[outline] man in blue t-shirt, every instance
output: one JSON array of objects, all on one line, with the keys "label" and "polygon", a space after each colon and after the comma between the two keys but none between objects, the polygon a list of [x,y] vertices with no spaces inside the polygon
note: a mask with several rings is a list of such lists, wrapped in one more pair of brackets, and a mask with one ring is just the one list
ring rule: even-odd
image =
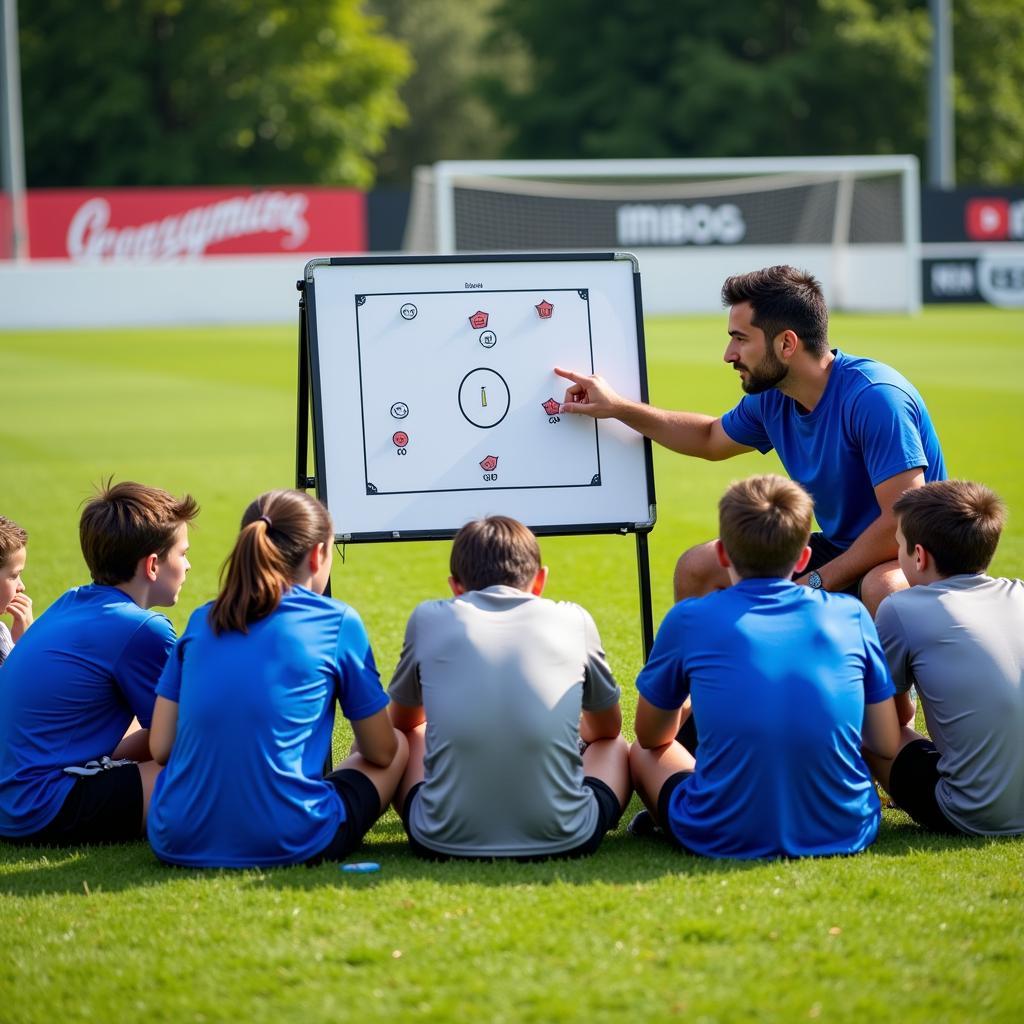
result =
[{"label": "man in blue t-shirt", "polygon": [[[650,658],[636,681],[639,694],[630,764],[632,781],[653,819],[681,848],[706,856],[740,858],[849,854],[862,850],[875,839],[880,819],[880,804],[861,747],[888,758],[900,742],[894,689],[874,625],[863,605],[851,596],[825,593],[796,585],[790,577],[806,567],[813,505],[803,489],[779,476],[760,476],[733,484],[719,503],[720,538],[715,543],[715,554],[733,586],[701,598],[684,600],[669,611],[658,632]],[[691,698],[700,743],[696,759],[674,739],[686,698]]]},{"label": "man in blue t-shirt", "polygon": [[[902,375],[884,364],[831,349],[828,339],[828,314],[819,282],[810,275],[784,265],[728,278],[722,289],[723,301],[730,309],[725,360],[738,372],[746,395],[736,407],[721,417],[663,410],[621,398],[600,376],[555,369],[572,382],[560,411],[618,419],[648,437],[680,453],[716,461],[756,449],[763,453],[776,450],[789,476],[811,493],[821,532],[812,536],[812,560],[796,581],[815,589],[856,593],[873,615],[883,597],[907,585],[897,562],[892,504],[905,490],[946,477],[941,447],[920,394]],[[675,600],[706,594],[729,586],[727,574],[716,558],[713,541],[683,553],[675,572]]]},{"label": "man in blue t-shirt", "polygon": [[0,691],[0,838],[21,843],[63,845],[125,841],[142,837],[150,795],[159,769],[149,750],[149,731],[157,681],[176,639],[170,620],[152,608],[175,605],[188,570],[188,525],[199,511],[190,495],[179,499],[159,489],[128,481],[110,485],[84,506],[80,521],[80,543],[93,583],[71,589],[55,601],[23,636],[4,665]]}]

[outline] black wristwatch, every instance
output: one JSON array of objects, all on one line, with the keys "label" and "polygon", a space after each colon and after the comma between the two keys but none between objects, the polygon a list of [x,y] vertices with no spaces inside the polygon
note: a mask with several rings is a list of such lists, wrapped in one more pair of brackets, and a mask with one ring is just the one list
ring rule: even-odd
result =
[{"label": "black wristwatch", "polygon": [[823,589],[823,582],[819,573],[815,569],[807,575],[807,585],[812,589],[818,590]]}]

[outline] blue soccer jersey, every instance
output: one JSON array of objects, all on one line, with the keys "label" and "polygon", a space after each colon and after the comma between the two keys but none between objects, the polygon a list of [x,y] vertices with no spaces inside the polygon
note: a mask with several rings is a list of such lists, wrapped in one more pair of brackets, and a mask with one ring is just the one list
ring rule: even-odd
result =
[{"label": "blue soccer jersey", "polygon": [[945,479],[946,474],[941,447],[923,400],[913,385],[893,369],[873,360],[851,356],[837,351],[823,396],[812,412],[803,411],[794,400],[776,389],[745,397],[721,418],[723,429],[734,441],[766,453],[774,448],[790,477],[804,487],[814,499],[816,518],[826,538],[844,550],[881,514],[872,488],[885,480],[909,469],[922,468],[927,482]]},{"label": "blue soccer jersey", "polygon": [[640,694],[658,709],[676,709],[690,695],[699,741],[696,770],[673,794],[669,810],[671,831],[689,849],[708,856],[742,858],[843,854],[859,851],[875,840],[880,818],[880,804],[860,747],[865,704],[883,701],[895,693],[872,619],[856,598],[811,590],[782,579],[747,579],[726,590],[677,604],[669,611],[658,632],[651,656],[636,682]]},{"label": "blue soccer jersey", "polygon": [[148,837],[160,859],[180,865],[232,867],[300,863],[324,850],[345,818],[344,806],[335,788],[323,779],[323,765],[330,749],[336,699],[350,721],[367,717],[387,706],[365,629],[355,610],[297,585],[286,592],[273,614],[250,625],[247,633],[233,631],[216,635],[208,622],[209,604],[195,611],[160,680],[156,694],[178,704],[177,732],[169,762],[157,780],[148,818]]},{"label": "blue soccer jersey", "polygon": [[93,584],[72,589],[57,599],[23,636],[4,665],[0,679],[0,835],[19,837],[39,831],[55,818],[75,783],[75,778],[62,770],[112,753],[135,716],[144,728],[149,728],[157,682],[175,640],[174,628],[163,614],[142,608],[116,587]]}]

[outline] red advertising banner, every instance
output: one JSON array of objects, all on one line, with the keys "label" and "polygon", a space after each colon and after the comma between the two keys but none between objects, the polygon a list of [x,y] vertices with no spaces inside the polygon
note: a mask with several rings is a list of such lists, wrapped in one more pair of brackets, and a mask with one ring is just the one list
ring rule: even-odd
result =
[{"label": "red advertising banner", "polygon": [[0,192],[0,259],[10,259],[13,254],[12,250],[13,244],[12,204],[9,195]]},{"label": "red advertising banner", "polygon": [[355,189],[284,187],[257,189],[235,188],[70,189],[30,190],[27,197],[30,255],[35,258],[66,258],[75,261],[157,261],[232,254],[320,253],[325,255],[366,251],[367,229],[365,194]]}]

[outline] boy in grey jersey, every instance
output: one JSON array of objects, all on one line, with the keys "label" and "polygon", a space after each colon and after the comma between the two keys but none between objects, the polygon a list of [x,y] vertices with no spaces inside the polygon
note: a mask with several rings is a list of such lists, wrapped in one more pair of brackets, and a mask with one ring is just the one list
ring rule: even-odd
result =
[{"label": "boy in grey jersey", "polygon": [[[408,735],[411,758],[395,799],[414,852],[424,857],[535,858],[592,854],[606,831],[616,825],[630,794],[627,744],[621,736],[620,691],[610,671],[591,615],[575,604],[541,598],[547,575],[535,536],[521,523],[498,515],[466,524],[455,537],[451,557],[451,600],[426,601],[415,609],[408,623],[403,649],[389,689],[393,724]],[[589,744],[580,756],[580,737]]]},{"label": "boy in grey jersey", "polygon": [[[876,624],[897,690],[909,711],[908,691],[913,684],[920,695],[931,741],[904,726],[899,753],[892,761],[865,754],[876,776],[900,807],[928,829],[954,834],[1001,835],[1024,833],[1024,584],[1018,579],[990,578],[985,572],[995,552],[1006,513],[999,496],[979,484],[945,480],[906,493],[894,504],[900,564],[912,588],[887,597],[879,607]],[[901,710],[901,722],[911,717]]]}]

